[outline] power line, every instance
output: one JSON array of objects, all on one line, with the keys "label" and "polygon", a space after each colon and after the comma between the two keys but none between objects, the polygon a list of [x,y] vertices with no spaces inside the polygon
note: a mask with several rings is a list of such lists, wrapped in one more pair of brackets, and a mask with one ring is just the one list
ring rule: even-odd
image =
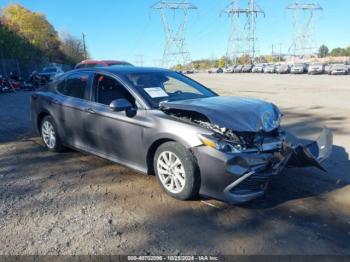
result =
[{"label": "power line", "polygon": [[[185,35],[188,19],[189,11],[197,9],[197,7],[185,0],[172,1],[168,0],[162,0],[151,6],[151,9],[159,10],[161,17],[165,34],[165,45],[163,54],[162,65],[164,67],[170,67],[179,64],[183,65],[190,64],[191,62],[190,52],[188,50],[186,44],[186,35]],[[173,29],[174,28],[170,24],[170,20],[167,14],[169,11],[173,11],[174,15],[177,13],[182,13],[181,21],[177,28]]]},{"label": "power line", "polygon": [[135,62],[133,62],[137,65],[142,67],[144,64],[144,56],[142,55],[136,55],[135,58]]}]

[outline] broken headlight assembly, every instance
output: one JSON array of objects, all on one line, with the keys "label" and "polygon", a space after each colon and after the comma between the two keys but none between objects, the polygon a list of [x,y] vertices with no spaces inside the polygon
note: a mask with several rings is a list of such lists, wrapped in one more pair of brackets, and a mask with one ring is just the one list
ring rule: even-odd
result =
[{"label": "broken headlight assembly", "polygon": [[198,137],[204,145],[220,151],[222,152],[229,153],[239,153],[243,151],[244,149],[242,145],[238,143],[231,143],[226,140],[222,139],[219,138],[213,135],[206,135],[198,134]]}]

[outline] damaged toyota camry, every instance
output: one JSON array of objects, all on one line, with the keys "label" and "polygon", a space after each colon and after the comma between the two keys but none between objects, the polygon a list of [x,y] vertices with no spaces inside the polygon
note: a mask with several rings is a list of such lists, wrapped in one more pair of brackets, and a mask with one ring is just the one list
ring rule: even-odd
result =
[{"label": "damaged toyota camry", "polygon": [[77,70],[66,73],[47,87],[39,90],[32,95],[32,119],[35,130],[41,135],[44,144],[50,151],[59,152],[66,147],[93,154],[98,156],[132,168],[143,173],[155,175],[166,193],[178,199],[185,200],[192,198],[198,194],[232,203],[243,203],[263,195],[267,188],[268,182],[288,167],[315,167],[324,170],[320,163],[330,156],[332,145],[332,133],[325,128],[318,140],[303,144],[297,140],[290,140],[288,134],[280,128],[282,112],[273,104],[259,100],[237,97],[224,97],[219,95],[197,82],[181,74],[169,70],[149,68],[125,67],[122,68],[98,68]]}]

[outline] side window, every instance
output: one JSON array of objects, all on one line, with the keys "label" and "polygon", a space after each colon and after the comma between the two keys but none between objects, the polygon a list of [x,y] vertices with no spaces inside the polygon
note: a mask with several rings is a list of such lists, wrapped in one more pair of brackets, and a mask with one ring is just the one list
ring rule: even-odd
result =
[{"label": "side window", "polygon": [[84,99],[85,93],[85,91],[88,87],[89,74],[75,74],[70,76],[65,80],[63,81],[58,85],[57,90],[64,95],[77,98]]},{"label": "side window", "polygon": [[106,105],[110,105],[110,103],[114,100],[123,98],[127,100],[134,106],[136,106],[136,102],[134,97],[127,91],[123,85],[116,80],[108,76],[100,75],[102,74],[97,74],[94,79],[94,90],[96,90],[96,102]]}]

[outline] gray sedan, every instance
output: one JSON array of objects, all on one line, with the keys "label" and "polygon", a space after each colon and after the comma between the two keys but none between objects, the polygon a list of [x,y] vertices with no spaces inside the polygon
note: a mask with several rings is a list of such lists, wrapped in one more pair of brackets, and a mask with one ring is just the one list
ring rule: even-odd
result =
[{"label": "gray sedan", "polygon": [[297,138],[293,144],[288,134],[281,129],[280,125],[282,114],[274,104],[260,100],[237,97],[222,97],[199,83],[181,74],[167,70],[159,69],[130,67],[106,68],[84,69],[68,72],[47,87],[39,90],[32,95],[32,119],[34,128],[41,136],[44,144],[50,151],[59,152],[68,147],[93,154],[127,166],[143,173],[155,175],[166,193],[176,198],[183,200],[192,198],[198,194],[234,203],[246,202],[263,195],[270,180],[288,167],[301,167],[312,166],[323,169],[320,163],[330,155],[332,146],[332,135],[326,128],[318,140],[303,145]]}]

